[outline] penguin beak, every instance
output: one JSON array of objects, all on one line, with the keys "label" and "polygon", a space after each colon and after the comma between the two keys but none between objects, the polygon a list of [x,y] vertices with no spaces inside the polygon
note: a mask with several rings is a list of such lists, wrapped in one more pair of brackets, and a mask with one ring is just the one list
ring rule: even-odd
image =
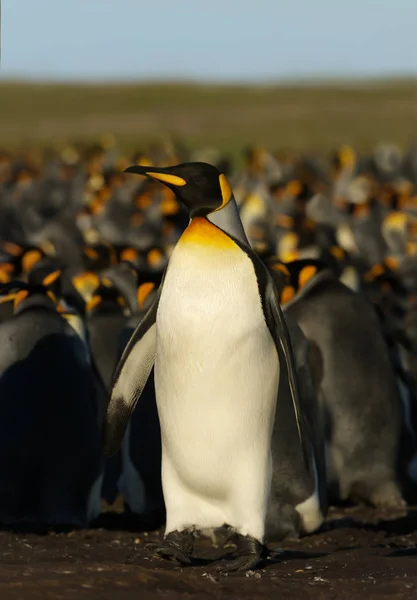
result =
[{"label": "penguin beak", "polygon": [[148,166],[134,165],[124,170],[125,173],[133,173],[149,177],[156,180],[161,182],[169,186],[177,187],[181,187],[187,184],[186,180],[176,175],[172,174],[171,170],[166,168],[160,168]]}]

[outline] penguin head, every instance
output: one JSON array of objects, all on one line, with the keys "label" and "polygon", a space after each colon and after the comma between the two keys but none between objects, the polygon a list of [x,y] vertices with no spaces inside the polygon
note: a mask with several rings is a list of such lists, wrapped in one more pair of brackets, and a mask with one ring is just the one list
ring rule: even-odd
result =
[{"label": "penguin head", "polygon": [[162,168],[135,165],[127,168],[125,173],[134,173],[146,176],[161,182],[173,191],[178,199],[183,203],[188,210],[191,218],[199,216],[206,216],[223,208],[228,204],[233,195],[232,190],[225,176],[215,166],[202,162],[190,162]]},{"label": "penguin head", "polygon": [[100,311],[107,313],[116,311],[130,316],[129,306],[125,298],[109,278],[104,277],[100,279],[100,285],[94,292],[90,300],[86,304],[85,311],[87,316],[91,316]]},{"label": "penguin head", "polygon": [[13,311],[15,315],[29,308],[35,308],[42,307],[55,311],[58,303],[57,299],[54,293],[42,284],[32,284],[19,280],[14,280],[0,287],[1,304],[13,300]]}]

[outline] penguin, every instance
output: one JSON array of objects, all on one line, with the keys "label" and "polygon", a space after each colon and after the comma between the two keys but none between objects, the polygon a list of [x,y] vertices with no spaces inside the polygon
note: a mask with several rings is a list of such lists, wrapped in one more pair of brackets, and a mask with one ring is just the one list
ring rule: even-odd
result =
[{"label": "penguin", "polygon": [[[153,367],[142,392],[140,401],[133,412],[121,444],[120,471],[117,483],[117,488],[123,499],[125,509],[140,529],[151,530],[163,526],[166,517],[161,478],[161,462],[162,458],[161,437],[156,401],[154,375]],[[137,306],[140,308],[129,317],[121,336],[121,349],[125,348],[136,328],[154,302],[159,290],[153,281],[144,281],[137,289]],[[109,461],[114,460],[118,455],[110,457]]]},{"label": "penguin", "polygon": [[95,392],[88,349],[83,341],[57,310],[57,303],[53,293],[42,286],[29,285],[23,282],[10,282],[7,292],[14,295],[14,315],[0,325],[1,346],[0,360],[0,523],[4,525],[26,525],[43,527],[58,526],[85,527],[99,516],[103,456],[100,444],[100,412]]},{"label": "penguin", "polygon": [[[27,274],[26,278],[29,285],[43,285],[52,291],[61,304],[63,309],[69,314],[75,311],[80,318],[84,315],[85,309],[85,301],[82,293],[86,293],[86,290],[94,289],[99,283],[98,277],[94,274],[80,274],[77,269],[70,268],[66,268],[61,261],[54,258],[47,257],[38,262]],[[73,318],[68,319],[73,323]],[[81,327],[76,328],[81,331]],[[81,337],[85,337],[83,332]]]},{"label": "penguin", "polygon": [[[120,338],[130,314],[126,298],[108,277],[101,277],[99,285],[86,305],[85,310],[85,321],[93,365],[101,387],[107,396],[111,384],[114,370],[120,356]],[[105,459],[102,496],[109,505],[115,503],[118,493],[118,481],[121,476],[121,458],[119,455]]]},{"label": "penguin", "polygon": [[172,253],[155,301],[135,331],[116,370],[104,425],[103,439],[106,455],[117,450],[128,420],[143,390],[153,365],[155,369],[155,387],[162,442],[162,481],[166,512],[165,534],[162,543],[154,549],[157,555],[185,564],[190,564],[195,533],[213,531],[226,525],[235,544],[235,558],[224,566],[227,571],[252,569],[260,563],[264,547],[265,526],[272,472],[271,441],[280,378],[287,370],[299,442],[308,468],[313,469],[304,441],[293,355],[288,332],[278,302],[273,282],[266,268],[250,247],[210,221],[211,214],[221,210],[234,200],[232,190],[225,176],[215,167],[206,163],[185,163],[165,168],[129,167],[126,172],[144,175],[159,180],[173,190],[189,212],[191,220]]},{"label": "penguin", "polygon": [[329,496],[331,502],[348,501],[362,501],[375,507],[403,510],[405,505],[402,495],[398,472],[403,414],[395,376],[386,344],[382,335],[377,315],[371,305],[362,294],[353,292],[343,284],[328,270],[324,268],[297,290],[288,286],[292,292],[280,296],[285,317],[290,317],[298,324],[314,351],[313,360],[318,386],[319,401],[324,417],[326,452],[326,466]]},{"label": "penguin", "polygon": [[138,273],[134,266],[131,262],[126,260],[100,272],[101,280],[105,279],[111,282],[114,287],[119,291],[121,295],[127,303],[130,311],[132,313],[136,312],[138,308],[137,293],[138,283]]},{"label": "penguin", "polygon": [[100,279],[100,284],[94,292],[91,299],[86,305],[86,323],[93,360],[97,368],[104,387],[108,390],[112,381],[113,372],[117,364],[119,353],[119,339],[130,312],[126,299],[114,285],[110,279],[104,277]]}]

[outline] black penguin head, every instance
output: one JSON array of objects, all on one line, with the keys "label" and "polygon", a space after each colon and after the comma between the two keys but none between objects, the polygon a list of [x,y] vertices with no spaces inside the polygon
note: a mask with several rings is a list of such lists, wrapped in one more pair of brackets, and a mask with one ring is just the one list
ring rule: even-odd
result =
[{"label": "black penguin head", "polygon": [[168,167],[160,168],[135,165],[127,168],[125,173],[135,173],[150,177],[161,182],[172,190],[176,196],[188,209],[191,218],[198,216],[204,216],[221,209],[228,204],[232,196],[232,190],[225,176],[215,166],[201,162],[190,162]]},{"label": "black penguin head", "polygon": [[19,280],[15,280],[1,286],[0,291],[1,298],[0,303],[4,303],[13,300],[14,314],[17,314],[28,308],[37,307],[42,307],[56,310],[58,305],[58,301],[54,293],[43,284],[32,284]]}]

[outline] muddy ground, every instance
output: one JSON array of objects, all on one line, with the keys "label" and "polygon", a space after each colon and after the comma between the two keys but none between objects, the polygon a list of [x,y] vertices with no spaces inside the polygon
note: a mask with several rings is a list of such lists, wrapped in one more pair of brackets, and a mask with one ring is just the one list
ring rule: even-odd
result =
[{"label": "muddy ground", "polygon": [[410,509],[406,517],[396,517],[363,508],[332,509],[321,532],[298,541],[271,545],[272,553],[258,571],[245,574],[219,575],[210,559],[219,555],[220,549],[211,547],[211,542],[203,542],[199,547],[201,558],[195,566],[182,568],[153,557],[145,545],[157,539],[161,532],[139,533],[120,515],[107,515],[92,530],[40,533],[0,531],[0,600],[41,600],[74,598],[81,600],[144,600],[152,598],[178,599],[183,598],[213,599],[218,598],[277,598],[285,600],[336,600],[376,599],[405,600],[417,598],[417,508]]}]

